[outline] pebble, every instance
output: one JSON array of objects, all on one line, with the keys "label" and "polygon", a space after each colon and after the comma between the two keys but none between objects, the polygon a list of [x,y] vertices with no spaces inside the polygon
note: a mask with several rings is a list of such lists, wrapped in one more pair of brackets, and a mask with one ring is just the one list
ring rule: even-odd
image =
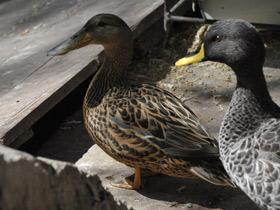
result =
[{"label": "pebble", "polygon": [[187,203],[184,205],[188,208],[192,208],[193,206],[193,204],[191,203]]}]

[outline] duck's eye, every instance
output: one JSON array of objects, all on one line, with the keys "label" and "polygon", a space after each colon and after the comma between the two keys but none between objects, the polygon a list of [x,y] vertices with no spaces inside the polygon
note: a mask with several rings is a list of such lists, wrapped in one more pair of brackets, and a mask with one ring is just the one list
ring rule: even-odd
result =
[{"label": "duck's eye", "polygon": [[221,38],[218,34],[215,39],[216,42],[220,42],[221,40]]},{"label": "duck's eye", "polygon": [[105,25],[105,23],[101,21],[102,22],[100,22],[96,25],[99,27],[104,27]]}]

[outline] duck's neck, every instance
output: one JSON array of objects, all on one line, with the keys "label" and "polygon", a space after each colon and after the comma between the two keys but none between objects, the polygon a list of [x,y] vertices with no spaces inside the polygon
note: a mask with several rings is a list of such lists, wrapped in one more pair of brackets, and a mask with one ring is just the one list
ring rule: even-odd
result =
[{"label": "duck's neck", "polygon": [[237,84],[236,89],[241,88],[243,88],[249,91],[255,97],[258,104],[265,109],[266,109],[270,106],[274,106],[275,104],[272,99],[269,93],[263,72],[262,67],[259,67],[259,69],[257,69],[250,75],[246,75],[246,72],[250,72],[248,74],[252,73],[252,71],[246,71],[246,69],[235,71],[236,72],[237,80]]},{"label": "duck's neck", "polygon": [[112,87],[116,87],[121,86],[125,84],[126,76],[126,72],[127,66],[132,56],[132,43],[126,40],[124,43],[120,43],[113,47],[104,46],[105,56],[105,60],[103,64],[100,68],[96,73],[91,82],[88,88],[84,101],[84,107],[90,108],[91,107],[96,107],[101,101],[104,96]]}]

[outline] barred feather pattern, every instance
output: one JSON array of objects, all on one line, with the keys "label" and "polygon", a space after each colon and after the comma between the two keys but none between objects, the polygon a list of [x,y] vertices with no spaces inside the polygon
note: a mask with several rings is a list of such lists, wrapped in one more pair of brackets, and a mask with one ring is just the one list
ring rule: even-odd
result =
[{"label": "barred feather pattern", "polygon": [[266,105],[261,106],[254,94],[250,91],[243,88],[238,88],[234,93],[231,103],[223,121],[219,135],[220,143],[220,151],[223,163],[227,172],[238,187],[240,187],[253,201],[263,209],[272,210],[280,209],[280,110],[278,106],[271,102]]}]

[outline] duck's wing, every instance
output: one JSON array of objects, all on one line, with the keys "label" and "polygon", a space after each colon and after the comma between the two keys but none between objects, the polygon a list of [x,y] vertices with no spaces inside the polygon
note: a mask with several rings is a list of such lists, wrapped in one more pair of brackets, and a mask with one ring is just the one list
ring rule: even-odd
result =
[{"label": "duck's wing", "polygon": [[255,138],[257,153],[257,160],[256,168],[259,173],[259,177],[256,175],[259,179],[253,180],[256,183],[251,183],[254,187],[255,195],[261,196],[257,199],[272,206],[276,209],[280,209],[280,148],[280,119],[271,119],[264,124],[260,130],[256,133]]},{"label": "duck's wing", "polygon": [[238,186],[245,191],[248,196],[261,206],[274,206],[275,209],[280,209],[280,137],[280,119],[270,119],[264,123],[250,136],[240,141],[240,145],[228,158],[234,160],[234,164],[227,165],[234,176],[233,179]]},{"label": "duck's wing", "polygon": [[107,100],[107,108],[110,120],[117,124],[121,130],[130,130],[137,134],[142,140],[151,145],[153,145],[160,149],[169,156],[184,158],[204,157],[213,156],[218,156],[217,141],[209,135],[204,127],[199,121],[195,114],[176,97],[170,93],[161,89],[148,85],[144,85],[139,87],[132,87],[129,89],[113,91],[109,94],[110,96]]},{"label": "duck's wing", "polygon": [[[262,127],[255,135],[256,148],[261,156],[260,159],[266,159],[274,163],[280,164],[280,119],[274,119],[276,118],[272,119],[271,119],[265,123]],[[280,174],[279,172],[279,177],[277,178],[280,178]]]}]

